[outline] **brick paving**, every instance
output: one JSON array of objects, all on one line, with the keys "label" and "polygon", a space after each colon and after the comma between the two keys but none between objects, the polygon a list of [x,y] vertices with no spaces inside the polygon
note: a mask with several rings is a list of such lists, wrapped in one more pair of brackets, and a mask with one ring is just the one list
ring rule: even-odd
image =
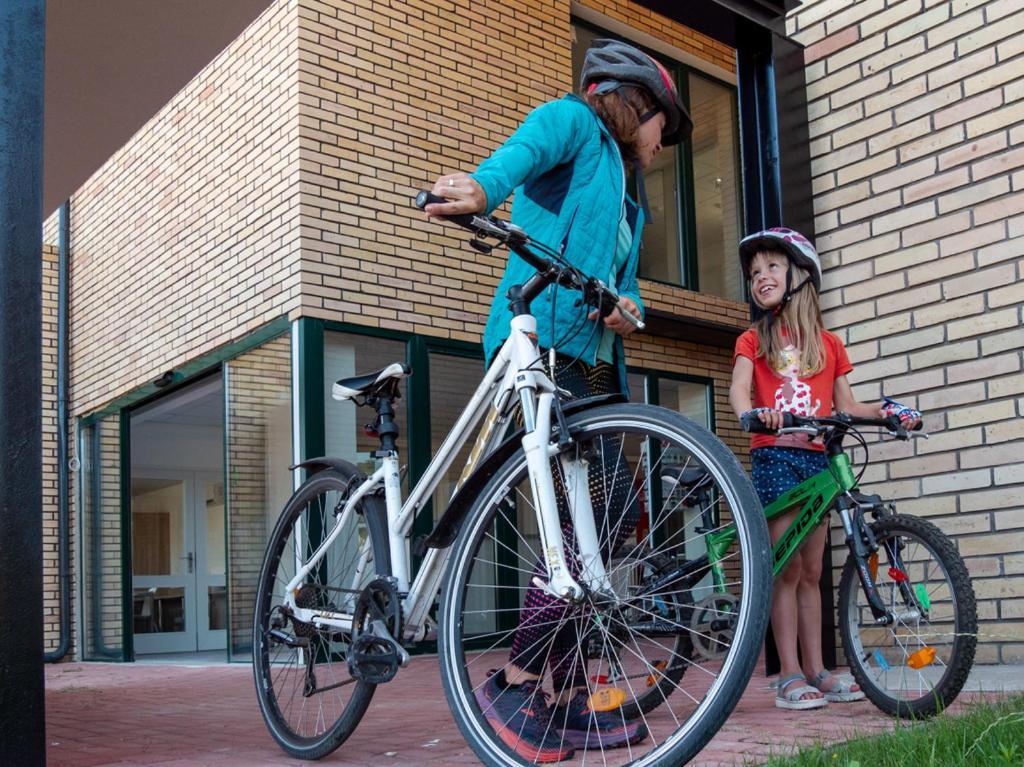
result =
[{"label": "brick paving", "polygon": [[[287,758],[270,737],[259,714],[248,664],[202,666],[74,663],[46,667],[47,764],[51,767],[98,767],[102,765],[180,767],[243,767],[308,763]],[[390,683],[379,687],[369,711],[351,738],[322,763],[326,765],[381,765],[399,767],[426,765],[472,765],[478,762],[459,734],[444,699],[435,657],[418,657]],[[804,745],[837,742],[890,729],[895,725],[867,701],[833,705],[817,711],[785,712],[775,708],[764,675],[755,675],[735,712],[715,738],[691,764],[700,767],[753,764]]]}]

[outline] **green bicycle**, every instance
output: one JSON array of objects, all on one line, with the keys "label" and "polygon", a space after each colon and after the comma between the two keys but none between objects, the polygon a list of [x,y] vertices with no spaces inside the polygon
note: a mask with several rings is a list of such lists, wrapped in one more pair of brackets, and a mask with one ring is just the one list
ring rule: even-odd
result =
[{"label": "green bicycle", "polygon": [[[968,572],[952,541],[930,521],[897,512],[877,495],[861,494],[851,461],[843,448],[844,437],[854,438],[868,451],[866,440],[856,427],[874,427],[900,440],[918,436],[903,429],[896,418],[867,419],[841,413],[830,417],[809,418],[786,414],[782,433],[800,433],[823,438],[830,466],[784,494],[763,511],[769,520],[796,509],[794,520],[773,547],[774,575],[778,576],[814,529],[834,510],[842,522],[848,553],[839,584],[839,626],[842,646],[854,677],[871,702],[888,714],[904,718],[931,717],[945,708],[958,696],[972,667],[976,646],[977,620],[975,598]],[[648,547],[665,550],[664,541],[641,541],[630,555],[644,564],[645,576],[635,585],[632,623],[650,638],[659,637],[660,659],[647,654],[643,661],[648,692],[637,697],[631,715],[657,707],[670,695],[686,688],[680,683],[685,672],[699,674],[716,665],[730,646],[739,606],[734,587],[735,530],[712,485],[700,472],[661,472],[662,507],[688,510],[685,526],[669,534],[679,540],[674,558],[645,553]],[[609,661],[609,673],[599,681],[613,686],[631,678]],[[757,419],[743,423],[745,431],[769,431]]]}]

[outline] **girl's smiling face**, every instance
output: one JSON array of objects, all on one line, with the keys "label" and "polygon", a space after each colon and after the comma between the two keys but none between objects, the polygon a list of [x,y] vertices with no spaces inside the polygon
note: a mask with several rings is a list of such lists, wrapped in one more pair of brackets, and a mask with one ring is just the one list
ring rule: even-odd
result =
[{"label": "girl's smiling face", "polygon": [[789,267],[789,260],[784,254],[770,251],[759,251],[751,261],[749,274],[753,299],[761,309],[769,310],[778,306],[782,301],[786,288],[786,277]]}]

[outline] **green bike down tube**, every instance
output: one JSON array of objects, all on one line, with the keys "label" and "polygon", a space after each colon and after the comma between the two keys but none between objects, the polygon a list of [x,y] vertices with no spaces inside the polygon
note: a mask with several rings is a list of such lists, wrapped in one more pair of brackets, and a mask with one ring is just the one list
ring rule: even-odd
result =
[{"label": "green bike down tube", "polygon": [[[765,518],[770,520],[799,507],[799,512],[773,548],[773,576],[777,577],[792,556],[803,544],[807,536],[822,521],[837,498],[845,492],[856,488],[856,479],[848,457],[844,452],[830,457],[830,467],[814,475],[782,495],[764,509]],[[708,534],[706,539],[713,580],[716,590],[725,585],[725,573],[721,564],[729,547],[735,539],[735,528],[731,525],[717,532]]]}]

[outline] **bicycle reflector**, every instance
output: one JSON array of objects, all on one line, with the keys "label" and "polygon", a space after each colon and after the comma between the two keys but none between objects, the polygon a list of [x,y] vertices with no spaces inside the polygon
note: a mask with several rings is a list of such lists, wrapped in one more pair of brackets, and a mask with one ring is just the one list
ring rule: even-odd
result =
[{"label": "bicycle reflector", "polygon": [[911,654],[907,659],[907,665],[914,669],[920,669],[933,663],[935,658],[936,652],[934,648],[930,646],[926,646]]},{"label": "bicycle reflector", "polygon": [[[647,687],[653,687],[659,680],[660,682],[661,675],[649,674],[646,680]],[[666,660],[659,660],[653,664],[655,669],[659,672],[663,672],[668,664]]]},{"label": "bicycle reflector", "polygon": [[624,690],[617,688],[602,688],[591,694],[588,700],[588,706],[591,711],[596,712],[606,712],[615,710],[621,707],[626,700],[627,695]]},{"label": "bicycle reflector", "polygon": [[868,559],[868,564],[873,582],[877,582],[877,577],[879,557],[877,552],[873,552]]},{"label": "bicycle reflector", "polygon": [[895,567],[890,567],[888,571],[889,576],[894,582],[901,583],[906,582],[908,578],[905,572]]},{"label": "bicycle reflector", "polygon": [[920,605],[925,610],[929,610],[931,605],[930,602],[930,597],[924,584],[919,583],[915,585],[915,594]]}]

